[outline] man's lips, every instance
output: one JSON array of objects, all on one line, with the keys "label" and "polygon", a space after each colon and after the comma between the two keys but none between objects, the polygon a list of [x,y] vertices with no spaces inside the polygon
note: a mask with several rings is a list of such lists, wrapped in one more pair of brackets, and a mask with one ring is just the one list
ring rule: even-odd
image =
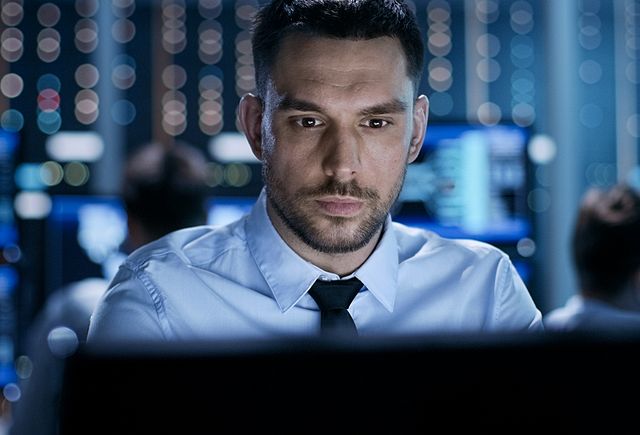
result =
[{"label": "man's lips", "polygon": [[323,212],[328,215],[346,217],[353,216],[360,212],[363,206],[363,201],[350,197],[345,197],[332,196],[328,197],[323,197],[316,200]]}]

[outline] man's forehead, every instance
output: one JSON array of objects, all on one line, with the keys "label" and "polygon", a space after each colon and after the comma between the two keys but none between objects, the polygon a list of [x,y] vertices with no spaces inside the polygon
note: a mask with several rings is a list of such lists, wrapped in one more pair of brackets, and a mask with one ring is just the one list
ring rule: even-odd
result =
[{"label": "man's forehead", "polygon": [[407,74],[406,61],[399,43],[392,38],[387,37],[364,40],[340,39],[303,35],[291,35],[284,41],[272,70],[272,78],[279,91],[297,92],[298,87],[304,89],[322,87],[348,91],[369,90],[380,88],[412,86],[411,80]]},{"label": "man's forehead", "polygon": [[383,57],[391,57],[402,59],[403,64],[407,63],[401,43],[397,38],[385,36],[365,39],[331,37],[323,35],[316,35],[298,32],[288,34],[282,39],[279,45],[276,57],[276,63],[289,58],[304,59],[308,62],[317,59],[319,53],[326,53],[338,58],[346,58],[354,54],[365,54],[370,56],[372,61],[376,58]]}]

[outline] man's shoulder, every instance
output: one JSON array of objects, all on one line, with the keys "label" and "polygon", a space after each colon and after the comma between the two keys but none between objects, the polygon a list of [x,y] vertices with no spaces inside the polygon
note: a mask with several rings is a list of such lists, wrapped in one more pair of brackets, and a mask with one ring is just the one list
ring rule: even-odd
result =
[{"label": "man's shoulder", "polygon": [[400,248],[416,254],[421,251],[446,250],[450,252],[455,252],[464,253],[481,257],[492,256],[502,257],[506,255],[505,253],[490,243],[474,239],[456,238],[444,237],[433,231],[418,227],[405,225],[394,221],[393,228]]},{"label": "man's shoulder", "polygon": [[154,260],[161,260],[168,257],[177,258],[181,261],[189,264],[198,263],[200,258],[210,259],[230,249],[235,246],[244,245],[244,236],[242,220],[228,225],[220,226],[205,225],[186,228],[175,231],[137,249],[127,257],[126,263],[130,266],[136,267]]}]

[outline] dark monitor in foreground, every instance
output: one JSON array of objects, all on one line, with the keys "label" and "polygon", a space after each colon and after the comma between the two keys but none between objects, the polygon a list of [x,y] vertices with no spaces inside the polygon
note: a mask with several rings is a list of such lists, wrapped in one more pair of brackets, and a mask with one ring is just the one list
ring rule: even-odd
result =
[{"label": "dark monitor in foreground", "polygon": [[313,339],[246,343],[193,343],[150,345],[139,344],[106,348],[82,348],[67,360],[60,414],[61,435],[99,433],[433,433],[544,433],[567,430],[573,433],[605,426],[610,433],[637,426],[635,393],[640,386],[636,372],[640,362],[638,337],[607,338],[564,335],[530,335],[438,336],[327,342]]}]

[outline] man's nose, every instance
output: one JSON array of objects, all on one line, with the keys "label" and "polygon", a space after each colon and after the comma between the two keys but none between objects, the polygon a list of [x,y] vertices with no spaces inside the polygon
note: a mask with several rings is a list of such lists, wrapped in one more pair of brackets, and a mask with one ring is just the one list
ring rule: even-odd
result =
[{"label": "man's nose", "polygon": [[326,175],[339,180],[350,180],[360,171],[361,167],[362,138],[358,134],[356,129],[342,126],[334,126],[325,133],[324,143],[323,147],[325,151],[323,162],[323,169]]}]

